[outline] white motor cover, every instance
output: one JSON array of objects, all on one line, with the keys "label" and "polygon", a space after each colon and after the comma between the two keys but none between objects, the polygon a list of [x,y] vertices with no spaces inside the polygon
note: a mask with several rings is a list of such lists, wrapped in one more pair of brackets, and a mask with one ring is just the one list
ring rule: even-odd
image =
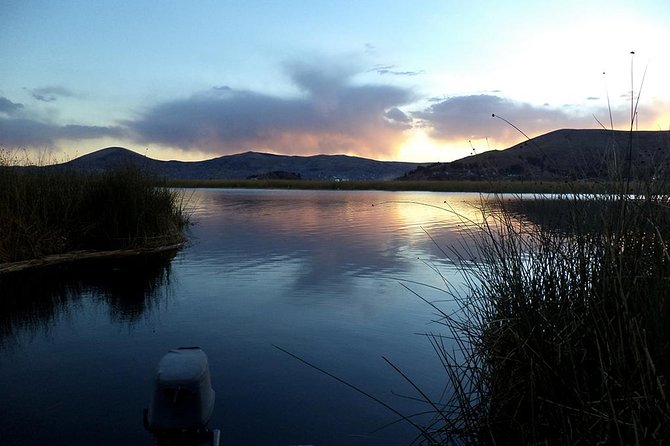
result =
[{"label": "white motor cover", "polygon": [[153,431],[191,430],[205,428],[211,416],[214,407],[215,393],[211,386],[211,380],[207,356],[199,347],[173,348],[159,362],[157,370],[154,388],[148,412],[148,427]]}]

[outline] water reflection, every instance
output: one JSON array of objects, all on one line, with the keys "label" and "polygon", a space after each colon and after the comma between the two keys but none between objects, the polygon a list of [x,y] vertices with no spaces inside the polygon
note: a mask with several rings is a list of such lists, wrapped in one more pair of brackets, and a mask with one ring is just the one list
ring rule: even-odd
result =
[{"label": "water reflection", "polygon": [[110,317],[113,321],[134,323],[159,303],[170,280],[171,262],[177,252],[162,253],[122,259],[90,261],[2,275],[0,279],[0,288],[2,292],[3,310],[0,314],[0,345],[10,344],[18,331],[33,331],[48,327],[52,321],[84,297],[91,297],[107,305]]},{"label": "water reflection", "polygon": [[460,277],[431,237],[444,249],[461,241],[469,219],[478,218],[479,194],[297,191],[201,190],[192,194],[195,206],[188,246],[166,263],[96,267],[89,271],[58,272],[15,279],[13,284],[0,284],[8,308],[0,316],[3,345],[16,340],[16,349],[0,349],[0,379],[13,385],[0,388],[0,431],[4,438],[25,439],[25,444],[98,444],[103,431],[108,444],[148,444],[151,440],[141,427],[141,408],[146,405],[155,364],[170,347],[199,344],[208,354],[217,401],[211,425],[223,429],[227,443],[256,445],[281,444],[382,445],[409,443],[416,433],[401,423],[370,433],[396,419],[384,409],[271,347],[276,344],[367,390],[407,414],[425,411],[425,406],[397,394],[413,394],[407,383],[379,357],[388,357],[438,401],[447,380],[428,340],[415,334],[438,330],[431,309],[397,283],[403,280],[428,300],[445,300],[443,279],[452,286]]},{"label": "water reflection", "polygon": [[397,196],[393,193],[374,192],[282,191],[200,191],[194,218],[198,223],[193,233],[195,261],[204,269],[211,268],[223,273],[263,266],[283,264],[293,279],[292,291],[316,290],[335,287],[341,291],[349,290],[353,277],[396,277],[409,270],[419,257],[437,262],[450,261],[441,248],[458,244],[462,239],[461,231],[473,222],[482,219],[478,210],[479,194],[451,194],[447,202],[444,194],[419,193]]}]

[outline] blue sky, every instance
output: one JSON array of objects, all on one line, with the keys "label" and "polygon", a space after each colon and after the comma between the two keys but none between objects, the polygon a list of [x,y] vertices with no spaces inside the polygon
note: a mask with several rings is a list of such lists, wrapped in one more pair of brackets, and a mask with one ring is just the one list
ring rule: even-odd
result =
[{"label": "blue sky", "polygon": [[609,127],[608,98],[616,129],[630,126],[631,68],[636,96],[642,83],[637,128],[654,130],[670,128],[670,62],[666,43],[670,41],[670,4],[665,0],[641,1],[422,1],[405,2],[373,0],[345,1],[24,1],[4,0],[0,6],[0,143],[6,151],[46,153],[58,159],[75,157],[110,145],[121,145],[159,159],[202,159],[250,150],[302,155],[341,153],[388,160],[447,161],[462,157],[474,150],[505,149],[524,137],[492,114],[504,117],[532,136],[560,128],[599,128],[596,118]]}]

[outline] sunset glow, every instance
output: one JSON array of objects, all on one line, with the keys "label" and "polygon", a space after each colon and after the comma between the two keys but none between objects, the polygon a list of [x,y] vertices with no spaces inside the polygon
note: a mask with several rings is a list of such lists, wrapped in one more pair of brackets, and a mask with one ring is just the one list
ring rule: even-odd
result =
[{"label": "sunset glow", "polygon": [[416,129],[399,150],[395,159],[406,160],[410,159],[414,161],[423,162],[442,162],[454,159],[453,157],[460,158],[469,154],[467,148],[448,145],[430,137],[425,129]]},{"label": "sunset glow", "polygon": [[57,158],[72,158],[110,145],[122,146],[158,159],[203,159],[251,150],[295,155],[348,154],[384,160],[423,161],[448,161],[489,149],[504,149],[524,139],[523,134],[490,115],[502,116],[531,137],[562,128],[600,128],[600,123],[617,128],[629,128],[631,91],[640,96],[638,129],[670,129],[667,44],[670,39],[670,11],[665,0],[566,2],[547,4],[521,0],[501,4],[492,0],[469,3],[429,0],[408,4],[378,0],[354,4],[289,2],[280,4],[255,1],[224,3],[211,1],[158,5],[150,1],[116,2],[114,8],[103,8],[96,2],[6,2],[0,9],[0,53],[5,63],[0,74],[0,144],[7,150],[45,151]]}]

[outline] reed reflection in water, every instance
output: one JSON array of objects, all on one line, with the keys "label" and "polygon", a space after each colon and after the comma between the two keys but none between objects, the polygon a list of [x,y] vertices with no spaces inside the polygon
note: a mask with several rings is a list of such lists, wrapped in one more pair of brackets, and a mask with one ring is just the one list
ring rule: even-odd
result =
[{"label": "reed reflection in water", "polygon": [[177,252],[171,252],[112,260],[96,260],[55,266],[39,269],[7,274],[0,277],[3,310],[0,314],[0,346],[10,346],[16,342],[15,336],[22,332],[33,332],[40,329],[48,330],[49,325],[60,315],[71,311],[70,307],[85,297],[90,297],[107,306],[110,319],[117,322],[135,323],[159,304],[169,286],[171,266],[171,262]]}]

